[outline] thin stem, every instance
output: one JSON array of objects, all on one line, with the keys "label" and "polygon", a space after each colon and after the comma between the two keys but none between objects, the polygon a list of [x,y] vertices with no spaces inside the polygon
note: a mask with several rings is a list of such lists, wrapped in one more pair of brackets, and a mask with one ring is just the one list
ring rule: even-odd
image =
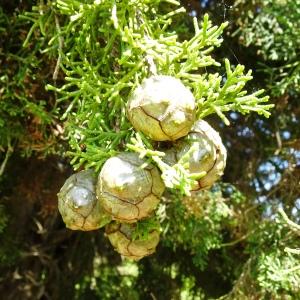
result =
[{"label": "thin stem", "polygon": [[279,207],[278,211],[292,231],[293,231],[298,235],[300,235],[300,225],[296,224],[295,222],[291,221],[281,207],[280,209]]},{"label": "thin stem", "polygon": [[287,247],[283,250],[286,252],[294,254],[300,255],[300,248],[294,249]]},{"label": "thin stem", "polygon": [[9,145],[7,150],[6,153],[5,157],[1,165],[0,170],[0,178],[3,175],[5,168],[9,158],[13,151],[13,148]]},{"label": "thin stem", "polygon": [[226,243],[221,244],[221,247],[228,247],[233,246],[239,243],[244,240],[248,237],[250,233],[248,233],[244,235],[240,238],[236,240]]},{"label": "thin stem", "polygon": [[53,73],[53,80],[56,81],[58,76],[59,68],[61,63],[62,57],[63,39],[61,35],[61,31],[59,21],[57,15],[55,15],[55,21],[56,29],[58,33],[58,58],[56,64],[55,69]]}]

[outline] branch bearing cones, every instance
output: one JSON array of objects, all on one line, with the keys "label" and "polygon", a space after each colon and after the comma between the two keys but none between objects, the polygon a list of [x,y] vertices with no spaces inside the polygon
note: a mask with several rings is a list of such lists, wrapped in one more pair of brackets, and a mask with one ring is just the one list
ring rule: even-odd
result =
[{"label": "branch bearing cones", "polygon": [[[94,230],[106,225],[106,235],[117,252],[125,257],[137,260],[154,252],[159,241],[159,230],[151,230],[146,237],[133,238],[138,222],[152,215],[158,204],[165,189],[165,185],[161,177],[161,173],[157,167],[139,158],[137,153],[123,152],[108,159],[104,164],[97,178],[92,171],[82,171],[71,176],[64,185],[58,195],[59,203],[59,210],[67,227],[74,230]],[[174,145],[166,151],[164,161],[171,166],[179,163],[182,159],[186,159],[184,166],[190,175],[206,172],[205,176],[196,181],[191,191],[197,191],[210,188],[213,184],[223,173],[226,164],[227,152],[218,133],[206,122],[202,120],[195,120],[196,112],[195,100],[190,90],[184,86],[181,81],[173,77],[162,75],[155,75],[145,79],[142,83],[131,95],[127,103],[127,115],[135,130],[142,132],[154,141],[171,141]]]}]

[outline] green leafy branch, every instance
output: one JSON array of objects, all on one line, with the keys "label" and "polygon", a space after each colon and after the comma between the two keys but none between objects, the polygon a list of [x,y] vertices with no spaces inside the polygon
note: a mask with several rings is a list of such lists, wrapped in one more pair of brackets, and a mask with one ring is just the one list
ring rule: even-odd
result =
[{"label": "green leafy branch", "polygon": [[[184,9],[180,8],[163,15],[159,13],[158,6],[161,1],[156,1],[151,10],[146,2],[140,1],[128,1],[117,5],[109,1],[101,1],[101,5],[96,1],[90,4],[85,3],[81,4],[77,1],[71,0],[61,0],[55,2],[41,13],[41,8],[36,8],[30,15],[31,20],[37,19],[32,27],[41,29],[42,34],[46,34],[44,20],[49,24],[53,23],[53,28],[48,30],[56,32],[49,41],[45,52],[53,53],[53,49],[57,49],[61,70],[65,75],[65,82],[61,87],[47,84],[47,90],[55,92],[58,96],[57,102],[62,112],[60,119],[65,122],[65,135],[71,147],[71,151],[66,152],[72,157],[71,162],[76,169],[83,165],[99,169],[106,159],[117,152],[123,150],[123,145],[127,144],[134,133],[126,117],[126,100],[131,91],[149,74],[151,67],[150,61],[157,72],[184,78],[188,82],[188,72],[197,70],[206,66],[219,64],[208,54],[216,47],[220,46],[222,40],[220,36],[226,24],[214,27],[206,14],[200,29],[196,19],[194,19],[195,37],[179,43],[177,34],[172,31],[168,31],[173,16],[182,13]],[[171,173],[166,172],[166,178],[175,178]],[[102,22],[106,26],[98,27],[97,22]],[[175,1],[167,1],[173,5],[180,5]],[[185,172],[178,167],[177,174]]]},{"label": "green leafy branch", "polygon": [[132,234],[132,239],[134,240],[138,239],[139,240],[147,240],[150,233],[155,230],[159,232],[160,232],[161,228],[159,221],[155,218],[157,217],[151,217],[140,221],[136,223],[136,226]]},{"label": "green leafy branch", "polygon": [[[163,163],[160,155],[154,154],[147,144],[140,145],[138,141],[130,142],[135,133],[126,117],[126,102],[132,91],[150,74],[156,73],[173,76],[182,80],[192,91],[198,103],[197,117],[202,118],[216,112],[227,125],[229,120],[223,114],[231,109],[244,113],[255,112],[269,116],[268,110],[273,106],[264,104],[269,97],[260,97],[262,90],[249,95],[244,90],[245,83],[252,79],[249,72],[243,75],[244,67],[239,65],[232,71],[228,60],[225,61],[226,71],[226,80],[222,85],[223,79],[218,73],[206,74],[208,67],[220,67],[219,63],[211,56],[211,52],[222,44],[222,33],[227,23],[214,27],[206,14],[200,25],[195,17],[193,23],[195,34],[188,39],[183,40],[172,28],[173,17],[184,12],[177,1],[152,1],[150,6],[148,1],[137,0],[128,0],[120,2],[113,2],[108,0],[79,2],[74,0],[57,0],[45,8],[37,6],[30,16],[35,30],[39,29],[48,44],[43,51],[52,56],[56,54],[58,58],[55,70],[55,77],[59,77],[58,68],[63,72],[64,80],[60,86],[47,84],[47,90],[55,92],[61,121],[65,124],[64,134],[71,147],[67,154],[72,157],[71,162],[77,170],[80,166],[93,167],[98,171],[107,158],[124,149],[126,144],[132,143],[135,151],[140,151],[158,165],[161,170],[167,186],[179,188],[180,191],[186,194],[195,178],[189,177],[186,171],[184,158],[177,164],[171,167]],[[176,7],[162,14],[159,4],[165,2]],[[196,174],[196,179],[204,174]],[[52,34],[48,37],[47,30]]]},{"label": "green leafy branch", "polygon": [[225,79],[217,73],[208,75],[208,80],[204,79],[200,84],[197,95],[198,103],[198,113],[197,111],[198,118],[203,118],[211,114],[216,113],[223,121],[227,125],[229,125],[229,121],[223,112],[233,111],[237,111],[243,114],[247,114],[251,112],[255,112],[266,117],[270,116],[269,110],[275,105],[271,104],[263,104],[269,100],[269,96],[259,97],[265,90],[260,90],[250,94],[248,94],[244,87],[248,81],[252,79],[251,70],[244,74],[244,66],[238,65],[232,70],[228,59],[225,59],[226,77]]},{"label": "green leafy branch", "polygon": [[222,234],[221,234],[224,224],[234,217],[233,209],[228,205],[220,192],[203,191],[193,194],[193,197],[185,197],[193,200],[190,203],[197,208],[200,213],[196,215],[192,213],[187,213],[188,209],[187,205],[183,198],[177,194],[167,194],[169,202],[166,208],[168,216],[172,216],[172,218],[165,218],[162,223],[163,233],[163,238],[162,243],[166,246],[174,250],[177,248],[182,249],[182,248],[192,254],[193,258],[193,262],[199,269],[204,269],[207,264],[207,256],[210,250],[222,248]]}]

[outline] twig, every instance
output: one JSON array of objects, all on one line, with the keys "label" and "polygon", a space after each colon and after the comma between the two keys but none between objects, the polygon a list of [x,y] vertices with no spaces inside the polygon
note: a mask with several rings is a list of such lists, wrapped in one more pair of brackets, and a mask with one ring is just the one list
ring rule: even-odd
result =
[{"label": "twig", "polygon": [[279,207],[278,211],[292,231],[293,231],[298,235],[300,235],[300,225],[296,224],[295,222],[291,221],[281,207],[280,209]]},{"label": "twig", "polygon": [[7,162],[10,156],[13,151],[13,148],[9,145],[7,150],[6,153],[5,157],[1,165],[0,170],[0,178],[3,175]]},{"label": "twig", "polygon": [[244,240],[248,237],[250,233],[248,233],[244,235],[240,238],[236,240],[226,243],[221,244],[220,246],[222,247],[226,247],[233,246],[239,243]]},{"label": "twig", "polygon": [[284,251],[289,253],[296,254],[300,255],[300,248],[294,249],[287,247],[285,247]]},{"label": "twig", "polygon": [[275,133],[275,135],[278,147],[275,152],[275,155],[278,155],[280,152],[282,148],[282,141],[281,139],[279,130],[278,129]]},{"label": "twig", "polygon": [[153,300],[157,300],[157,299],[153,293],[151,291],[150,296],[151,296]]},{"label": "twig", "polygon": [[55,69],[53,73],[53,80],[56,81],[58,76],[59,69],[62,58],[62,57],[63,39],[61,35],[61,31],[59,21],[57,15],[55,15],[55,21],[56,27],[58,34],[58,40],[59,44],[58,53],[58,58],[56,64]]}]

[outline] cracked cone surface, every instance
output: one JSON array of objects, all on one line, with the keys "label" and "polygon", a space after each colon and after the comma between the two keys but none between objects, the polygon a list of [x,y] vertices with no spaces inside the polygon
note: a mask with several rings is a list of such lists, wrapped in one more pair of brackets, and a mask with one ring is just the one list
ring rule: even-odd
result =
[{"label": "cracked cone surface", "polygon": [[146,239],[140,239],[138,238],[133,240],[132,235],[135,228],[135,224],[123,224],[112,223],[106,226],[106,233],[112,245],[118,253],[122,255],[127,258],[133,259],[134,260],[138,260],[155,252],[157,244],[159,243],[159,232],[156,230],[151,231]]},{"label": "cracked cone surface", "polygon": [[158,141],[174,141],[188,134],[195,120],[195,102],[194,97],[190,90],[184,86],[180,80],[170,76],[160,75],[155,75],[145,79],[139,87],[134,91],[127,104],[127,115],[131,123],[135,129],[142,132],[148,136],[153,140]]},{"label": "cracked cone surface", "polygon": [[111,217],[106,213],[101,206],[99,201],[96,196],[95,190],[96,178],[94,172],[87,170],[74,174],[68,178],[58,194],[58,208],[64,222],[69,229],[86,231],[98,229],[102,227],[111,221]]},{"label": "cracked cone surface", "polygon": [[103,166],[98,178],[97,189],[97,194],[102,206],[115,220],[131,223],[148,216],[153,212],[160,200],[160,198],[164,191],[165,187],[160,175],[158,168],[150,164],[144,168],[140,168],[145,162],[139,158],[138,154],[134,153],[124,152],[107,160]]},{"label": "cracked cone surface", "polygon": [[192,189],[193,191],[211,188],[214,183],[217,180],[222,176],[226,165],[227,153],[226,149],[223,144],[218,132],[211,127],[205,120],[199,120],[194,125],[189,133],[185,138],[178,141],[175,146],[167,151],[164,159],[169,165],[173,165],[186,154],[187,154],[191,147],[195,147],[195,151],[190,152],[188,171],[192,174],[194,173],[207,172],[205,176],[199,179]]}]

